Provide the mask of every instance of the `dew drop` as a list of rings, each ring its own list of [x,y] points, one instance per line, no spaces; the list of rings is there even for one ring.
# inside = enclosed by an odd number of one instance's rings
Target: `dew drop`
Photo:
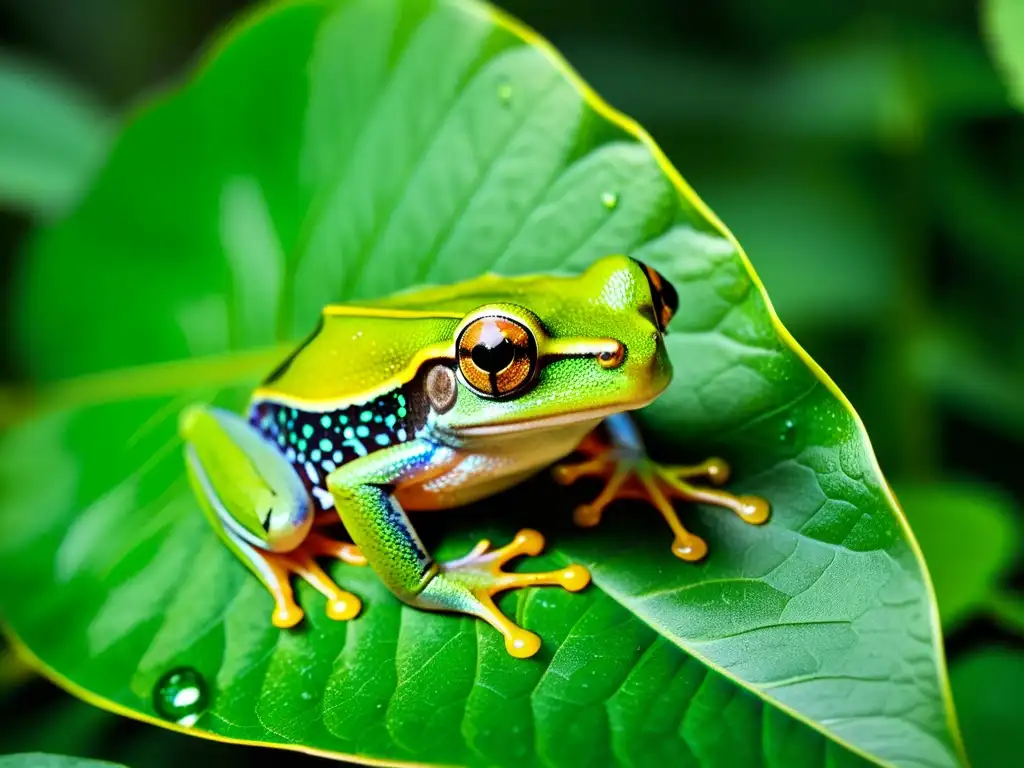
[[[618,194],[611,192],[604,192],[601,196],[601,202],[604,207],[609,210],[613,210],[617,207],[619,200]]]
[[[779,436],[780,442],[787,445],[791,445],[795,442],[796,436],[796,422],[792,419],[786,419],[783,424]]]
[[[193,726],[208,704],[208,693],[205,680],[200,673],[190,667],[180,667],[165,673],[157,683],[154,693],[154,708],[161,717],[182,726]]]
[[[503,106],[507,107],[511,104],[513,96],[513,87],[507,82],[502,82],[498,88],[498,97],[500,102]]]

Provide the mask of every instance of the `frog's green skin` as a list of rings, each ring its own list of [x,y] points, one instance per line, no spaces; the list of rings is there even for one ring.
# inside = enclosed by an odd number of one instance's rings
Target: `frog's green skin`
[[[580,276],[483,277],[448,287],[420,289],[358,306],[327,306],[317,331],[254,392],[248,419],[201,405],[186,410],[181,422],[190,477],[207,516],[231,548],[253,569],[276,598],[275,625],[292,626],[304,615],[293,600],[288,574],[299,573],[328,597],[328,614],[341,620],[359,613],[359,599],[337,587],[313,559],[327,554],[354,563],[367,562],[398,598],[423,609],[465,612],[484,618],[504,634],[509,653],[525,658],[540,647],[536,636],[514,625],[493,606],[493,593],[530,584],[557,584],[573,590],[585,587],[590,575],[580,565],[545,574],[514,574],[499,569],[508,558],[540,552],[544,540],[534,531],[522,531],[510,545],[490,552],[485,541],[459,562],[437,564],[419,539],[404,511],[453,507],[495,494],[570,454],[603,419],[648,404],[665,389],[672,373],[661,335],[676,303],[674,290],[652,270],[622,255],[602,258]],[[619,458],[593,460],[563,471],[563,482],[585,474],[605,475],[613,486],[625,460],[642,460],[643,448],[635,431],[621,421],[613,431]],[[320,523],[338,514],[356,546],[332,541],[316,531]],[[611,491],[577,511],[577,521],[593,525],[622,482]]]

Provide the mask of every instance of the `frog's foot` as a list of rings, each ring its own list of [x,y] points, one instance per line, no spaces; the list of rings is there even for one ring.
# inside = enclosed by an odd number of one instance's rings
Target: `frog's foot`
[[[764,499],[754,496],[736,496],[725,491],[691,484],[692,478],[704,478],[714,485],[723,485],[729,479],[729,466],[722,460],[715,457],[695,466],[662,465],[635,451],[615,446],[604,446],[591,438],[581,445],[580,450],[586,457],[583,461],[562,463],[554,468],[554,476],[557,482],[568,485],[583,477],[596,477],[604,481],[604,488],[592,502],[578,506],[574,512],[574,522],[581,527],[593,527],[600,523],[605,507],[617,499],[638,499],[650,502],[662,515],[674,534],[672,552],[685,561],[698,561],[707,554],[707,546],[703,539],[684,528],[669,499],[699,502],[731,509],[748,524],[762,524],[769,517],[769,505]]]
[[[315,557],[326,556],[335,558],[352,565],[366,565],[367,561],[354,544],[336,541],[311,532],[296,550],[285,553],[258,552],[267,568],[262,574],[264,582],[275,600],[275,609],[271,619],[275,627],[288,628],[295,626],[304,616],[302,609],[296,603],[290,581],[291,574],[297,574],[327,598],[327,617],[337,620],[348,620],[358,615],[361,609],[361,602],[358,597],[340,588],[316,562]]]
[[[502,570],[502,565],[520,555],[537,556],[543,549],[545,538],[535,530],[520,530],[510,544],[493,550],[488,540],[482,540],[466,557],[440,565],[437,573],[418,596],[415,604],[427,608],[465,613],[479,617],[503,634],[508,653],[517,658],[528,658],[539,650],[541,642],[537,635],[518,626],[499,611],[492,596],[504,591],[531,586],[549,585],[560,586],[573,593],[582,589],[591,581],[589,571],[582,565],[570,565],[560,570],[537,573],[516,573]]]

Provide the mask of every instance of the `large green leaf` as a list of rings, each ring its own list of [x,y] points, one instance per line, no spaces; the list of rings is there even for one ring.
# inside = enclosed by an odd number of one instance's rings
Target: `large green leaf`
[[[19,645],[49,675],[78,695],[134,717],[154,720],[153,689],[171,668],[190,667],[206,678],[210,704],[190,730],[199,735],[392,761],[484,765],[846,765],[865,758],[891,765],[948,766],[962,762],[945,676],[934,600],[919,553],[849,405],[777,322],[742,251],[640,130],[599,102],[544,43],[484,6],[425,0],[325,0],[270,6],[234,29],[187,85],[133,120],[83,207],[41,238],[25,274],[17,328],[27,364],[40,381],[57,382],[40,395],[41,412],[11,429],[0,449],[0,607]],[[545,639],[541,654],[527,662],[509,659],[496,633],[472,620],[405,609],[364,569],[336,566],[337,578],[364,599],[365,614],[346,625],[322,617],[315,594],[300,588],[309,620],[295,632],[269,626],[270,597],[209,531],[184,481],[174,415],[192,399],[241,406],[246,389],[281,356],[280,345],[308,332],[322,303],[481,274],[576,270],[610,252],[627,252],[662,270],[677,285],[682,303],[668,342],[677,373],[671,389],[642,417],[658,453],[676,460],[718,451],[734,462],[737,489],[767,496],[775,508],[770,524],[756,529],[714,510],[692,510],[688,519],[712,544],[707,562],[689,566],[671,556],[669,534],[651,510],[623,505],[602,528],[583,534],[566,526],[574,498],[542,478],[465,512],[426,516],[418,524],[440,556],[461,554],[482,532],[501,538],[530,523],[549,533],[553,547],[535,567],[581,559],[593,568],[595,586],[575,596],[549,589],[508,595],[502,605]]]

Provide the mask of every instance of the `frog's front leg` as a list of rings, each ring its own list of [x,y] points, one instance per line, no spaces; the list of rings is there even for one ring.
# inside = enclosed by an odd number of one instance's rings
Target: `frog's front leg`
[[[507,546],[493,549],[487,540],[480,541],[464,558],[444,563],[436,563],[420,540],[394,494],[395,483],[431,470],[451,451],[421,439],[367,456],[330,474],[327,482],[345,526],[373,569],[394,594],[410,605],[429,610],[465,613],[481,618],[503,634],[508,654],[520,658],[532,656],[540,647],[540,639],[534,634],[516,625],[499,611],[492,598],[498,593],[528,586],[551,585],[561,586],[570,591],[578,591],[590,582],[589,572],[581,565],[571,565],[557,571],[538,573],[515,573],[502,570],[502,566],[514,557],[539,555],[544,545],[543,535],[535,531],[522,529]]]
[[[234,413],[195,405],[182,414],[180,431],[186,442],[186,463],[190,479],[207,519],[233,552],[258,576],[276,601],[272,624],[284,628],[296,625],[304,616],[302,609],[296,604],[290,582],[291,573],[302,577],[327,598],[327,616],[340,620],[352,618],[360,612],[360,599],[337,586],[315,561],[316,556],[330,556],[358,566],[367,562],[352,543],[334,541],[312,531],[313,513],[309,495],[288,461],[249,424]]]
[[[729,467],[722,459],[713,458],[694,466],[660,465],[648,457],[638,429],[627,414],[615,414],[602,422],[611,441],[605,444],[594,432],[588,435],[577,450],[585,456],[583,461],[562,463],[554,468],[555,479],[562,484],[571,484],[581,477],[597,477],[605,481],[604,489],[592,502],[581,505],[574,510],[574,522],[583,527],[597,526],[604,510],[615,499],[628,498],[646,500],[658,509],[674,533],[673,552],[683,560],[698,561],[707,553],[707,543],[684,527],[670,502],[672,498],[709,504],[730,509],[746,522],[759,525],[767,520],[770,506],[764,499],[754,496],[736,496],[725,491],[691,484],[690,479],[703,477],[715,485],[721,485],[728,481]]]

